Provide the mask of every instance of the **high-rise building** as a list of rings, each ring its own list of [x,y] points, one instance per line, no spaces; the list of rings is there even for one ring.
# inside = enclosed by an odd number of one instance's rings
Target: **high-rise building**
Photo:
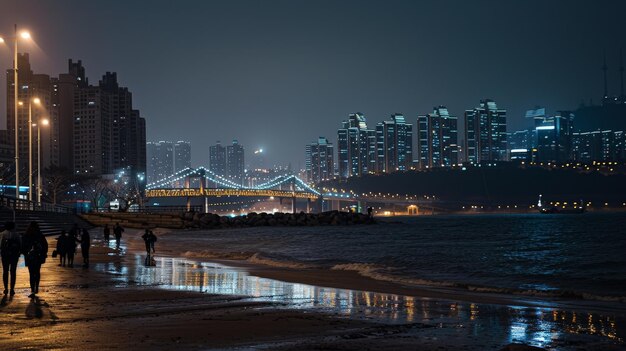
[[[579,162],[588,163],[594,161],[622,161],[626,160],[625,140],[623,131],[599,130],[588,132],[576,132],[572,133],[572,159]]]
[[[184,170],[186,168],[191,168],[191,143],[184,141],[178,141],[173,144],[173,150],[174,154],[173,163],[173,167],[174,173]]]
[[[51,113],[50,130],[52,143],[50,155],[51,159],[51,163],[68,170],[73,170],[74,154],[74,101],[77,90],[88,86],[88,80],[85,75],[85,71],[81,61],[73,62],[70,58],[68,61],[68,72],[60,74],[58,78],[52,78],[53,91],[52,96],[53,113]]]
[[[217,141],[216,145],[209,146],[209,170],[218,175],[223,176],[227,176],[226,165],[226,148],[221,145],[220,141]]]
[[[537,141],[536,132],[535,128],[531,128],[524,130],[516,131],[511,133],[507,133],[507,146],[509,155],[508,156],[509,160],[514,161],[536,161]]]
[[[389,173],[397,171],[404,171],[410,169],[413,161],[412,146],[413,133],[411,124],[406,122],[403,114],[393,114],[390,119],[377,124],[376,129],[376,168],[370,168],[371,171],[375,171],[381,173]]]
[[[233,140],[232,145],[228,145],[226,148],[226,163],[227,177],[234,182],[238,184],[243,184],[244,179],[245,175],[245,167],[244,150],[243,146],[239,144],[237,140]]]
[[[466,162],[477,163],[487,161],[507,161],[506,114],[506,110],[498,108],[496,104],[493,100],[486,99],[481,101],[478,107],[465,111],[465,142]]]
[[[432,112],[426,115],[420,115],[417,119],[418,160],[420,168],[428,168],[455,165],[459,163],[458,129],[457,117],[450,115],[448,109],[444,106],[434,107]]]
[[[338,159],[339,177],[346,178],[353,176],[360,176],[376,170],[376,131],[367,128],[366,119],[362,113],[354,113],[349,115],[348,120],[343,121],[342,126],[338,131]]]
[[[146,159],[145,120],[140,115],[139,111],[132,109],[132,95],[127,88],[119,86],[116,73],[106,72],[98,86],[90,86],[78,87],[75,92],[74,107],[74,142],[73,169],[76,174],[100,175],[113,173],[120,169],[129,169],[133,172],[140,173],[146,173]]]
[[[537,138],[537,159],[541,161],[565,162],[572,158],[572,136],[573,130],[574,114],[569,111],[559,111],[556,115],[542,118],[535,118],[535,127]]]
[[[334,178],[334,149],[332,144],[324,137],[319,137],[317,142],[314,142],[306,146],[306,169],[307,179],[309,182],[316,183]]]
[[[174,174],[174,144],[169,141],[160,141],[156,142],[147,142],[146,146],[148,162],[148,166],[147,173],[148,183],[150,183],[158,181]]]
[[[19,74],[18,85],[18,99],[19,103],[18,110],[18,136],[20,179],[20,185],[28,185],[29,157],[29,131],[31,132],[30,141],[31,141],[32,167],[33,173],[36,173],[37,151],[37,129],[32,127],[29,123],[29,109],[31,110],[32,122],[36,124],[39,120],[55,114],[52,110],[52,83],[49,75],[34,73],[31,67],[28,53],[18,54],[18,70]],[[15,145],[15,127],[14,78],[13,69],[8,69],[7,74],[7,134],[13,153]],[[50,154],[51,146],[50,129],[55,128],[54,124],[48,128],[41,127],[41,154],[42,168],[50,165],[51,158]],[[39,105],[33,102],[36,98],[40,101]]]

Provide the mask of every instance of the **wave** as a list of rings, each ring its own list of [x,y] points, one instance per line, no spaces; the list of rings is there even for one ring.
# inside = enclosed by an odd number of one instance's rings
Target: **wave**
[[[187,258],[202,258],[226,260],[230,260],[245,261],[250,263],[280,268],[301,269],[320,268],[313,264],[304,263],[299,261],[296,261],[281,257],[273,257],[257,252],[227,252],[204,250],[199,251],[186,251],[181,255]]]
[[[197,258],[243,261],[253,264],[290,269],[327,269],[331,271],[353,271],[362,276],[368,278],[414,288],[444,288],[477,293],[528,296],[547,298],[561,298],[571,300],[583,300],[622,303],[626,303],[626,296],[599,295],[586,292],[567,290],[551,290],[531,289],[485,286],[452,281],[441,281],[424,279],[398,274],[395,268],[378,264],[368,263],[328,263],[322,264],[315,262],[306,262],[295,260],[291,258],[257,252],[228,252],[204,250],[198,251],[186,251],[181,255],[188,258]]]
[[[551,298],[562,298],[580,300],[611,302],[626,303],[626,296],[621,296],[599,295],[586,292],[582,292],[567,290],[557,290],[521,289],[473,285],[465,283],[446,281],[437,281],[404,276],[393,274],[393,268],[367,263],[346,263],[334,265],[330,270],[356,271],[361,276],[381,281],[389,282],[409,287],[451,288],[477,293],[495,294],[516,295]]]

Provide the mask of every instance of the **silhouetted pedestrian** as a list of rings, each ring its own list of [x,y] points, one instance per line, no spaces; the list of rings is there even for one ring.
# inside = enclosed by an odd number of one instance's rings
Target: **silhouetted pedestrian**
[[[67,255],[67,266],[69,267],[73,267],[74,259],[76,251],[77,236],[72,235],[72,231],[71,230],[67,238],[64,243],[65,245],[65,251]],[[78,229],[74,232],[78,233]]]
[[[144,235],[143,233],[142,238],[144,241],[145,245],[147,254],[150,255],[151,251],[153,253],[155,252],[154,245],[154,244],[157,240],[157,238],[151,230],[147,229],[146,229]]]
[[[373,216],[373,209],[370,205],[370,207],[367,207],[367,211],[368,217],[372,218]]]
[[[106,246],[107,244],[107,247],[110,239],[110,227],[107,225],[109,224],[105,224],[103,231],[104,237],[104,241]]]
[[[69,239],[68,233],[64,230],[63,230],[57,240],[56,250],[59,257],[60,262],[59,265],[60,266],[64,267],[66,265],[67,257],[67,242]]]
[[[80,234],[80,229],[79,229],[77,224],[75,222],[69,232],[69,236],[72,237],[77,238]]]
[[[116,243],[116,247],[119,248],[122,235],[122,234],[124,231],[124,230],[119,224],[117,222],[113,230],[115,237]]]
[[[39,227],[36,222],[31,222],[23,237],[22,246],[22,252],[25,257],[25,262],[29,270],[31,291],[30,298],[34,298],[39,291],[41,265],[45,262],[48,250],[48,244]]]
[[[3,272],[4,296],[9,293],[8,279],[9,277],[9,272],[11,276],[10,292],[11,296],[16,295],[14,290],[16,282],[16,270],[22,246],[22,238],[15,230],[15,222],[5,222],[4,229],[0,234],[0,250]]]
[[[83,267],[86,267],[85,268],[89,266],[89,252],[91,244],[91,242],[90,235],[87,229],[83,229],[82,232],[81,238],[79,241],[81,245],[81,252],[83,259]]]

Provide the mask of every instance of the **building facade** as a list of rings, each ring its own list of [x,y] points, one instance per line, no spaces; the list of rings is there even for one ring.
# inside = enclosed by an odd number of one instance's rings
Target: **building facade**
[[[348,120],[342,121],[342,128],[338,129],[338,165],[339,175],[342,179],[354,176],[360,176],[376,170],[376,131],[368,129],[364,115],[361,113],[354,113],[349,115]]]
[[[448,109],[444,106],[433,107],[433,112],[426,115],[420,115],[417,119],[417,151],[419,166],[421,168],[443,167],[455,165],[459,163],[458,129],[458,121],[456,116],[450,115]]]
[[[28,53],[18,54],[18,118],[17,122],[20,176],[20,185],[28,185],[30,163],[33,173],[36,173],[37,151],[37,127],[32,127],[31,123],[36,123],[45,118],[55,115],[52,106],[52,82],[49,75],[33,73]],[[15,153],[15,132],[16,126],[15,122],[14,81],[14,70],[10,68],[7,72],[7,84],[6,88],[7,94],[7,137],[13,153]],[[42,167],[48,167],[54,157],[49,154],[52,150],[51,145],[50,130],[56,126],[41,127],[41,155]],[[29,109],[31,119],[29,124]],[[39,103],[35,103],[36,98]],[[33,158],[29,160],[29,155]],[[13,182],[15,181],[13,172]]]
[[[319,137],[317,142],[314,142],[306,146],[306,170],[307,180],[312,183],[317,183],[334,178],[334,149],[333,144],[328,141],[326,137]]]
[[[626,142],[624,131],[599,130],[588,132],[574,132],[572,135],[572,160],[577,162],[588,163],[595,161],[626,161]]]
[[[412,167],[413,159],[413,133],[412,124],[406,123],[404,115],[398,113],[391,115],[391,119],[378,123],[376,129],[376,163],[375,168],[370,168],[378,173],[389,173],[397,171],[404,171],[408,170]]]
[[[569,111],[559,111],[555,116],[535,117],[535,129],[537,140],[536,144],[537,152],[537,161],[565,162],[572,159],[572,139],[574,118],[574,114]]]
[[[227,173],[226,170],[226,147],[222,146],[220,141],[217,141],[216,145],[209,146],[209,170],[218,175],[225,177]]]
[[[174,154],[173,163],[173,167],[174,173],[181,171],[187,168],[191,168],[191,143],[186,141],[178,141],[173,144],[173,150]]]
[[[138,174],[146,174],[146,144],[145,119],[141,117],[138,110],[133,109],[132,102],[132,95],[127,88],[119,86],[116,73],[107,72],[97,86],[88,85],[77,88],[74,94],[73,155],[73,169],[75,174],[92,175],[101,175],[113,173],[120,169],[125,169]]]
[[[167,141],[160,141],[156,142],[147,142],[146,145],[148,164],[147,171],[147,179],[148,183],[152,183],[158,181],[174,174],[174,143]]]
[[[243,186],[245,178],[245,169],[244,148],[237,140],[233,140],[232,144],[226,147],[226,169],[227,173],[226,176],[232,181]]]
[[[481,101],[478,107],[465,111],[465,143],[466,161],[472,163],[477,163],[493,161],[507,161],[506,110],[498,108],[496,104],[493,100],[486,99]]]

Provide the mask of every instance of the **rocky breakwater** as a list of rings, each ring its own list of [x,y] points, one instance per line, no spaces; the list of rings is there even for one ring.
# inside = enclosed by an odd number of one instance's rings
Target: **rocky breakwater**
[[[180,218],[184,221],[185,227],[190,228],[215,229],[251,227],[270,226],[327,226],[354,225],[375,224],[377,220],[364,214],[335,211],[329,211],[315,214],[301,212],[293,214],[289,213],[260,213],[252,212],[245,215],[232,217],[230,216],[221,216],[209,213],[189,212],[180,213]]]

